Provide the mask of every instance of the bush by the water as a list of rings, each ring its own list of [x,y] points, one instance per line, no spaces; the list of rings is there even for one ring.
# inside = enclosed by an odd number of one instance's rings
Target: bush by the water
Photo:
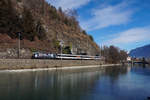
[[[110,47],[104,46],[102,49],[102,53],[101,51],[103,57],[104,56],[105,57],[105,61],[108,63],[119,63],[119,62],[127,59],[128,55],[126,51],[122,50],[121,50],[118,48],[114,46],[108,46]]]

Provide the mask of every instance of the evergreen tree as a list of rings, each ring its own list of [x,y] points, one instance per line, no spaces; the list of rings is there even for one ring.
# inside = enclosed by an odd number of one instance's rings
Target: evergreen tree
[[[23,19],[23,34],[24,38],[26,38],[32,41],[34,41],[34,37],[36,36],[36,32],[35,28],[36,30],[35,26],[34,22],[35,22],[33,17],[31,13],[28,9],[24,8],[23,16],[22,21]]]

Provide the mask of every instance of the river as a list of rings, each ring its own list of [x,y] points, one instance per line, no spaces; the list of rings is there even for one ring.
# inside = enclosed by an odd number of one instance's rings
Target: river
[[[150,67],[140,67],[142,66],[127,67],[123,66],[125,67],[115,67],[107,68],[104,70],[90,70],[84,71],[86,70],[74,71],[47,71],[27,72],[0,72],[0,100],[147,100],[147,97],[150,96]]]

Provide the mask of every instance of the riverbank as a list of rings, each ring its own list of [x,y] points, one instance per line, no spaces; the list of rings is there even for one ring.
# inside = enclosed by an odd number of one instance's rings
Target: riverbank
[[[32,69],[47,68],[59,68],[69,66],[85,66],[96,65],[100,65],[104,64],[104,62],[99,60],[55,60],[43,59],[45,60],[39,59],[0,59],[0,70],[10,70],[25,69]]]
[[[39,71],[43,71],[54,70],[52,71],[58,70],[56,71],[65,70],[76,70],[91,69],[95,69],[96,68],[101,69],[105,69],[106,67],[121,66],[121,64],[105,64],[101,65],[97,65],[83,66],[76,66],[62,67],[48,68],[43,68],[29,69],[14,69],[8,70],[10,69],[0,70],[0,72],[32,72]]]
[[[24,70],[28,71],[32,70],[30,71],[46,70],[58,70],[62,69],[60,70],[67,69],[82,69],[87,68],[102,67],[100,68],[107,66],[114,66],[117,64],[104,64],[104,62],[99,60],[49,60],[33,59],[0,59],[0,70],[12,70],[12,71],[16,70],[20,71]]]

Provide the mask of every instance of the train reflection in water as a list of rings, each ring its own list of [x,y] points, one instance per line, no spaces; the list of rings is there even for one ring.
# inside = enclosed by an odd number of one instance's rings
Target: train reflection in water
[[[102,58],[100,56],[96,56],[84,55],[79,55],[65,54],[58,54],[44,53],[35,53],[32,55],[32,59],[58,59],[71,60],[99,60]]]

